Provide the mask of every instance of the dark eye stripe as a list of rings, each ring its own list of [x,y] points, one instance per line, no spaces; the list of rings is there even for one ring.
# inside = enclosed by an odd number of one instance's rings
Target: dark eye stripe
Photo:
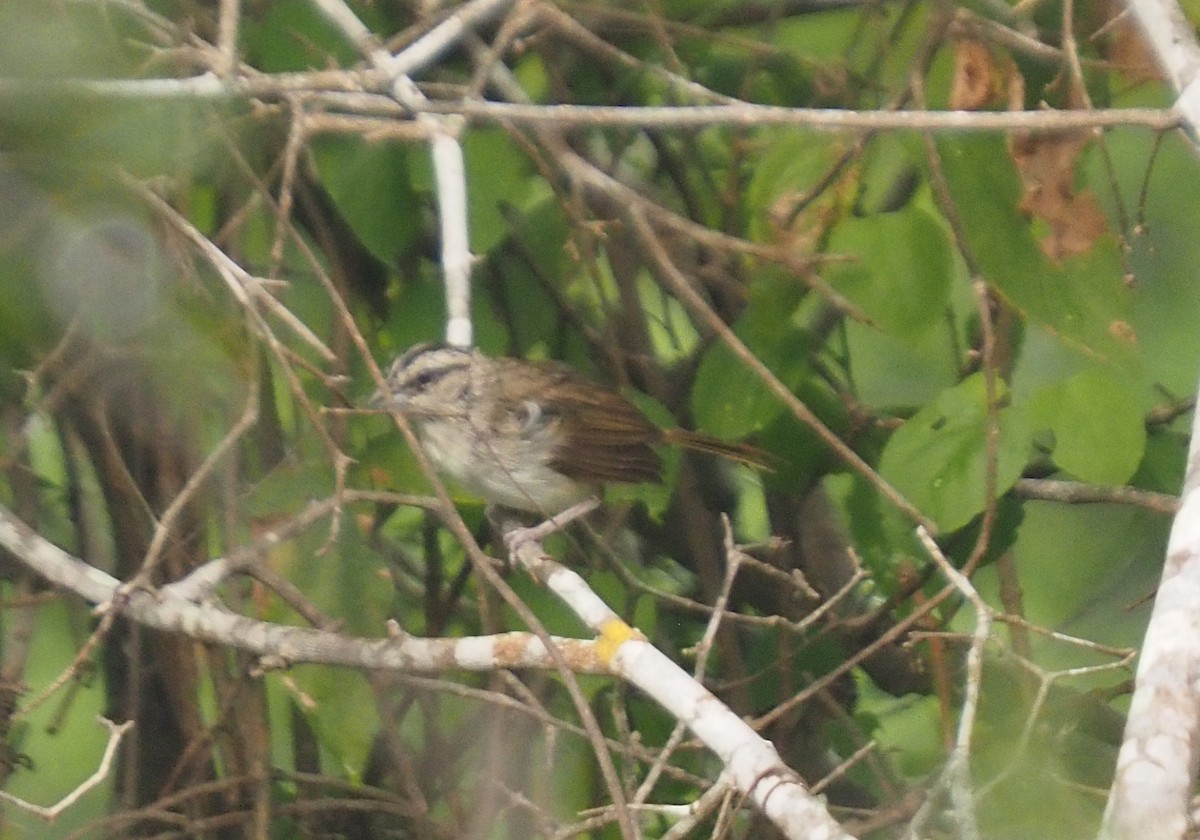
[[[470,367],[472,359],[471,351],[440,345],[416,345],[405,352],[392,363],[388,376],[393,391],[413,396],[424,393],[450,373]]]
[[[448,373],[448,369],[442,368],[423,371],[413,379],[413,385],[417,388],[422,389],[426,388],[443,377]]]

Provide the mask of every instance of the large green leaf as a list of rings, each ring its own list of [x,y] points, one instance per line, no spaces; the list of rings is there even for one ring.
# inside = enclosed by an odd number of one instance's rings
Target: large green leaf
[[[1041,626],[1066,631],[1075,635],[1115,646],[1137,646],[1149,617],[1149,605],[1143,596],[1152,594],[1160,571],[1170,523],[1169,517],[1116,504],[1066,505],[1055,502],[1025,501],[1025,514],[1013,553],[1021,578],[1025,618]],[[1070,667],[1079,663],[1080,651],[1047,642],[1038,643],[1041,660],[1048,668]],[[997,598],[1001,583],[992,569],[983,569],[980,591]]]
[[[856,395],[862,405],[887,411],[899,410],[905,414],[931,399],[942,390],[954,384],[961,374],[956,356],[951,351],[954,335],[946,322],[916,337],[906,339],[859,322],[848,321],[844,328],[844,338]]]
[[[358,237],[373,255],[388,265],[395,265],[399,254],[407,250],[423,225],[422,206],[412,186],[408,163],[408,152],[398,144],[369,143],[356,138],[322,137],[313,143],[312,152],[323,184]]]
[[[360,779],[366,766],[380,723],[375,697],[363,674],[350,670],[325,667],[303,666],[291,670],[290,677],[302,694],[312,702],[312,707],[302,707],[328,758],[350,779]]]
[[[1196,235],[1196,220],[1200,218],[1200,191],[1186,187],[1200,179],[1200,169],[1191,142],[1182,135],[1164,134],[1161,143],[1147,144],[1143,133],[1132,129],[1107,134],[1102,154],[1098,148],[1086,161],[1086,172],[1091,181],[1109,188],[1095,190],[1111,217],[1120,218],[1136,208],[1139,226],[1128,235],[1128,265],[1133,281],[1130,321],[1135,332],[1145,381],[1178,395],[1194,391],[1197,375],[1196,324],[1200,314],[1200,285],[1196,281],[1196,266],[1200,264],[1200,236]]]
[[[886,445],[880,463],[880,474],[945,531],[953,531],[965,525],[985,508],[985,488],[988,416],[983,375],[976,374],[940,394],[896,431]],[[996,484],[997,495],[1005,492],[1017,480],[1026,462],[1031,437],[1027,417],[1018,407],[999,410],[1000,432]]]
[[[901,211],[845,219],[835,228],[829,244],[831,253],[849,256],[853,261],[833,264],[826,274],[832,285],[858,306],[883,330],[905,338],[916,337],[943,320],[953,269],[953,262],[949,240],[942,226],[924,209],[912,205]]]
[[[1053,458],[1057,465],[1081,480],[1101,484],[1123,484],[1132,477],[1142,458],[1146,442],[1144,419],[1136,401],[1127,388],[1105,371],[1093,370],[1079,374],[1064,382],[1041,390],[1030,402],[1034,426],[1051,429],[1054,436]]]
[[[944,756],[933,746],[939,742],[939,727],[942,712],[936,697],[920,695],[892,696],[881,690],[862,673],[855,670],[854,674],[859,700],[855,714],[858,721],[876,743],[889,754],[893,755],[897,771],[902,775],[917,778],[926,777],[937,769],[944,760]]]
[[[1003,140],[1000,136],[958,135],[939,138],[938,147],[951,194],[971,250],[985,279],[996,288],[1013,307],[1033,321],[1042,323],[1066,339],[1104,358],[1124,358],[1134,347],[1129,325],[1130,292],[1123,284],[1124,271],[1117,243],[1113,237],[1100,237],[1087,253],[1057,262],[1048,259],[1039,248],[1028,221],[1020,210],[1021,186]]]
[[[532,168],[527,157],[519,152],[508,135],[499,129],[472,130],[464,138],[463,143],[467,180],[469,221],[472,251],[481,254],[488,252],[510,233],[510,225],[501,206],[505,203],[516,205],[518,209],[525,209],[543,200],[549,193],[543,182],[530,178]]]
[[[692,393],[692,404],[697,427],[721,437],[738,438],[757,432],[769,425],[782,411],[782,402],[723,342],[717,342],[706,352],[698,370]],[[793,325],[788,315],[795,309],[798,291],[795,283],[764,283],[760,285],[745,312],[734,327],[734,331],[766,366],[787,386],[794,391],[809,370],[810,342],[805,333]]]

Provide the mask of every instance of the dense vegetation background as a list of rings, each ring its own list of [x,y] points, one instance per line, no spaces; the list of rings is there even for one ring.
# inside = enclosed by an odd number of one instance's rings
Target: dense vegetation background
[[[1161,106],[1169,100],[1135,34],[1108,3],[554,3],[536,1],[498,7],[409,71],[431,103],[462,113],[476,341],[488,353],[559,359],[626,391],[655,419],[757,444],[772,456],[767,473],[671,456],[666,483],[611,493],[603,514],[551,544],[622,615],[759,729],[856,837],[962,837],[940,777],[965,707],[976,714],[968,751],[980,833],[988,839],[1094,836],[1121,736],[1131,659],[1145,626],[1184,465],[1197,358],[1200,190],[1189,143],[1155,110],[1091,128],[951,130],[903,110],[1096,110]],[[222,556],[246,565],[211,597],[259,620],[381,638],[389,618],[413,636],[459,637],[526,628],[477,574],[391,418],[350,411],[377,387],[369,365],[443,334],[446,315],[429,125],[400,106],[345,29],[312,2],[69,2],[0,4],[0,500],[38,534],[121,579],[161,587]],[[135,722],[104,780],[50,826],[8,804],[3,837],[620,837],[581,713],[553,670],[418,675],[307,664],[144,628],[113,605],[102,615],[9,556],[3,568],[0,683],[7,791],[49,805],[93,773],[107,741],[95,715]],[[640,692],[607,676],[578,678],[628,798],[669,806],[696,801],[721,768]],[[819,114],[675,124],[652,113],[567,121],[484,113],[478,100],[623,106],[762,105],[850,110],[881,121],[832,131]],[[456,9],[452,5],[372,0],[351,7],[389,52],[400,53]],[[995,612],[979,670],[965,665],[978,615],[914,535],[922,521]],[[736,795],[710,798],[686,837],[771,837],[772,827]],[[578,619],[518,570],[503,579],[552,633],[588,637]],[[667,836],[682,814],[645,806],[634,817],[645,837]],[[482,544],[497,555],[479,500],[457,495],[458,511]],[[784,402],[747,360],[752,354],[812,415]]]

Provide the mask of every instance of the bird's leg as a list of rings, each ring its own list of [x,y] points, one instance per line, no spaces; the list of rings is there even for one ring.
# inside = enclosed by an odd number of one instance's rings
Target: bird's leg
[[[509,511],[505,511],[506,516],[500,518],[498,524],[511,563],[519,562],[528,568],[537,560],[530,553],[541,555],[540,542],[548,536],[561,530],[569,524],[596,509],[600,504],[598,497],[591,497],[562,511],[534,526],[525,526]]]

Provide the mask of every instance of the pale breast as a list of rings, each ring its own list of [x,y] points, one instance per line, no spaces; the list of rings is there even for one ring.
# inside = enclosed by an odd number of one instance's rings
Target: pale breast
[[[490,502],[511,508],[550,515],[592,495],[592,488],[563,475],[550,466],[553,454],[555,435],[543,427],[535,434],[523,433],[512,426],[481,433],[465,419],[428,421],[420,424],[419,433],[427,453],[439,470],[464,488]]]

